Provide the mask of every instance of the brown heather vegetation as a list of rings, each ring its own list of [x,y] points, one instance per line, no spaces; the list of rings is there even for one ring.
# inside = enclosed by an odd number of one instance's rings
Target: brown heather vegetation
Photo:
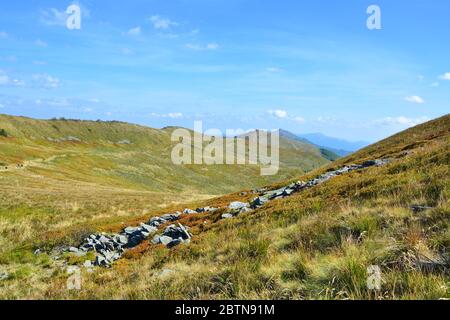
[[[207,200],[196,199],[184,206],[174,202],[161,209],[153,209],[152,203],[170,203],[174,198],[168,193],[164,200],[159,193],[135,192],[97,186],[93,191],[77,183],[68,195],[54,184],[42,186],[41,193],[36,186],[27,194],[28,183],[24,188],[14,182],[22,183],[21,173],[1,176],[0,243],[0,271],[8,272],[11,276],[0,284],[0,299],[27,299],[431,299],[450,298],[450,280],[448,271],[437,266],[421,267],[420,261],[438,261],[448,259],[450,244],[450,182],[449,175],[450,153],[450,115],[441,118],[408,130],[296,179],[306,180],[333,168],[370,159],[386,157],[395,159],[389,165],[351,173],[282,200],[274,201],[257,211],[228,220],[220,220],[220,212],[182,218],[182,223],[190,226],[194,236],[192,244],[177,247],[171,250],[145,242],[129,252],[110,269],[97,269],[92,273],[83,270],[82,291],[67,291],[66,286],[67,275],[47,254],[33,255],[34,248],[43,247],[48,249],[59,244],[77,243],[91,231],[116,231],[124,226],[148,220],[150,216],[190,207],[210,205],[219,206],[234,200],[248,200],[251,196],[241,196],[237,193]],[[369,291],[366,286],[367,268],[371,265],[380,265],[383,281],[381,291]],[[409,207],[414,204],[430,206],[431,210],[415,213]],[[72,184],[62,176],[53,178],[64,184]],[[70,263],[80,263],[75,259],[68,257]],[[189,194],[179,200],[189,200]],[[115,215],[109,214],[114,206]]]

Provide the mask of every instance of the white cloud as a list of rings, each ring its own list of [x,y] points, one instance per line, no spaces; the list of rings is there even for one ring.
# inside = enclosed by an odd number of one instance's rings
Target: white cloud
[[[148,19],[152,24],[154,28],[160,30],[160,29],[165,30],[169,29],[173,26],[178,26],[178,23],[175,22],[170,20],[170,19],[162,17],[158,15],[153,15]]]
[[[40,22],[46,25],[53,26],[61,26],[66,27],[69,14],[67,14],[65,10],[59,10],[55,8],[49,8],[51,9],[41,10],[40,15]],[[72,1],[72,4],[78,5],[81,10],[81,14],[83,18],[90,18],[90,11],[87,7],[82,5],[79,1]]]
[[[211,44],[207,44],[206,47],[207,50],[217,50],[219,47],[219,45],[215,43],[209,43]]]
[[[0,70],[0,86],[24,86],[25,84],[25,82],[23,80],[17,79],[12,78],[4,72],[5,71]]]
[[[38,39],[35,41],[35,45],[39,46],[40,47],[47,47],[48,45],[46,42],[40,39]]]
[[[268,113],[273,116],[279,119],[284,119],[288,117],[288,115],[287,111],[279,109],[274,109],[276,110],[269,110]]]
[[[170,113],[166,115],[170,118],[176,119],[174,118],[182,118],[183,116],[183,114],[181,113]]]
[[[216,50],[219,49],[220,46],[218,44],[214,43],[210,43],[206,45],[193,44],[189,43],[191,44],[186,44],[185,47],[191,50],[198,51],[212,50]]]
[[[22,80],[18,79],[12,79],[12,81],[11,82],[13,86],[24,86],[25,84],[26,83]]]
[[[66,22],[68,17],[67,13],[64,11],[58,11],[60,10],[54,8],[50,8],[50,9],[41,11],[41,19],[40,17],[41,22],[47,25],[52,26],[66,26]]]
[[[277,67],[269,67],[265,69],[267,70],[265,71],[273,73],[277,73],[283,71],[279,68]]]
[[[425,100],[419,96],[414,95],[412,96],[408,96],[404,98],[407,101],[412,103],[421,104],[425,103]]]
[[[40,86],[47,88],[56,88],[60,86],[60,81],[58,78],[51,76],[47,74],[34,74],[33,77],[34,81]]]
[[[89,113],[93,111],[93,109],[89,107],[83,107],[82,110],[84,112]]]
[[[5,39],[9,37],[8,33],[4,32],[5,31],[0,31],[0,39]]]
[[[425,116],[424,117],[414,118],[409,118],[404,116],[400,116],[398,117],[387,117],[383,119],[377,121],[377,123],[380,123],[386,125],[392,125],[406,127],[410,127],[429,121],[429,118]]]
[[[441,80],[450,80],[450,72],[448,72],[444,74],[439,77]]]
[[[432,85],[430,86],[435,87],[437,87],[441,84],[438,82],[434,82],[430,84]]]
[[[129,30],[128,30],[126,34],[130,36],[138,36],[140,35],[142,30],[141,31],[141,27],[138,26],[138,27],[133,28]]]
[[[278,119],[292,121],[298,123],[304,123],[305,121],[306,120],[302,117],[298,116],[291,116],[286,110],[280,109],[273,109],[275,110],[271,110],[267,111],[268,114]]]
[[[178,119],[183,118],[184,115],[183,114],[178,112],[174,112],[174,113],[163,114],[153,113],[149,114],[153,117],[161,118],[165,118]]]
[[[295,117],[294,116],[293,120],[298,123],[304,123],[305,121],[306,120],[302,117],[297,117],[299,116]]]

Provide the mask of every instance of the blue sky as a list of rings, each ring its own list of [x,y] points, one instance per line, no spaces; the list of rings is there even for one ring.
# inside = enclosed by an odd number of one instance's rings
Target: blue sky
[[[82,9],[82,30],[68,30],[65,25],[65,9],[74,2],[62,0],[4,1],[0,4],[0,113],[46,118],[58,117],[128,121],[159,128],[169,125],[192,127],[194,120],[204,120],[205,127],[222,129],[283,128],[296,133],[317,132],[348,139],[374,141],[407,127],[448,113],[450,109],[450,2],[446,0],[347,1],[251,0],[134,0],[124,1],[86,0],[76,2]],[[382,30],[370,30],[366,27],[367,7],[375,3],[381,7]]]

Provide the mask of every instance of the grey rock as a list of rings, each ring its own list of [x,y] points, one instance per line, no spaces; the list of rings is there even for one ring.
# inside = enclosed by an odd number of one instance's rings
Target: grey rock
[[[196,212],[200,213],[211,212],[217,211],[218,209],[213,207],[207,206],[202,208],[198,208],[197,207]]]
[[[92,261],[88,260],[86,260],[83,265],[85,268],[92,268],[93,266]]]
[[[293,193],[294,193],[295,190],[290,188],[286,188],[283,193],[283,196],[289,196]]]
[[[0,272],[0,281],[3,281],[8,279],[9,278],[9,274],[6,272]]]
[[[111,239],[110,239],[104,235],[101,235],[98,239],[99,242],[102,243],[110,243],[111,241]]]
[[[376,161],[374,160],[367,160],[369,161],[365,161],[362,165],[364,167],[369,167],[374,166],[376,165]]]
[[[130,236],[127,246],[127,248],[132,248],[137,246],[142,243],[145,239],[146,238],[142,233],[138,232]]]
[[[157,232],[158,229],[156,227],[145,224],[141,224],[141,228],[146,232],[150,234],[153,233]]]
[[[222,214],[222,218],[225,219],[230,219],[234,217],[233,215],[229,213],[224,213],[226,214]]]
[[[114,241],[119,244],[122,245],[126,245],[128,242],[128,237],[124,235],[117,235],[114,237]]]
[[[94,265],[99,266],[104,266],[108,265],[108,263],[104,257],[100,255],[97,255],[95,260]]]
[[[139,228],[135,227],[128,227],[124,229],[124,231],[125,233],[130,235],[136,232],[137,231],[139,231]]]
[[[410,209],[415,213],[417,213],[433,209],[432,207],[426,206],[417,205],[413,205],[409,207],[411,208]]]
[[[187,228],[181,224],[179,224],[179,230],[180,228],[182,232],[183,231],[186,236],[187,237],[182,237],[182,239],[187,239],[185,240],[191,239],[191,234],[189,233]]]
[[[161,242],[160,240],[161,236],[159,235],[155,235],[151,242],[151,243],[156,244],[160,244]]]
[[[199,212],[190,209],[186,209],[182,212],[185,214],[196,214]]]
[[[240,214],[252,212],[253,210],[247,207],[242,208],[239,212]]]
[[[183,242],[183,240],[179,239],[174,239],[165,246],[170,249],[176,246],[177,246]]]
[[[176,213],[172,214],[166,214],[162,216],[161,215],[161,219],[163,219],[167,221],[173,222],[179,219],[180,214]]]
[[[105,251],[104,253],[103,251],[103,256],[104,256],[106,260],[111,261],[117,260],[115,259],[119,257],[118,256],[116,252],[112,251]]]
[[[228,208],[232,210],[241,210],[242,208],[249,207],[250,205],[249,203],[245,203],[236,201],[237,202],[234,202],[230,203],[230,204]]]
[[[190,237],[190,235],[185,227],[181,225],[178,227],[177,227],[174,225],[169,225],[165,230],[163,234],[163,236],[167,236],[173,239],[177,239],[180,238],[185,239],[189,239]]]
[[[267,197],[263,196],[255,198],[252,202],[251,205],[252,209],[253,208],[261,207],[262,206],[270,200]]]
[[[63,138],[63,140],[68,141],[77,142],[81,142],[81,139],[78,138],[73,136],[67,136],[69,137]]]
[[[159,242],[162,244],[167,246],[170,242],[171,243],[174,239],[168,236],[162,236],[159,238]]]

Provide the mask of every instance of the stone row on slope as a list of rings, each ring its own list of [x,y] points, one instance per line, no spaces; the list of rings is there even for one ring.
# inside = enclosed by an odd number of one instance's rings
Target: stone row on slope
[[[178,212],[165,214],[159,217],[152,217],[147,223],[143,223],[137,227],[126,227],[120,234],[93,234],[86,238],[79,247],[71,247],[66,250],[76,255],[82,256],[91,251],[97,252],[96,259],[93,265],[98,266],[108,267],[115,261],[121,258],[125,250],[136,247],[151,236],[153,236],[151,242],[154,244],[163,244],[168,248],[172,248],[182,243],[186,244],[190,243],[192,236],[189,232],[189,228],[179,223],[167,226],[161,234],[157,234],[161,227],[169,223],[173,223],[180,219],[183,214],[187,215],[211,212],[215,212],[219,208],[205,207],[194,210],[186,209],[182,212]],[[228,219],[244,213],[250,212],[263,206],[268,202],[290,196],[295,193],[321,184],[333,178],[356,170],[360,170],[376,166],[384,166],[391,161],[387,159],[373,160],[367,161],[360,165],[353,165],[345,166],[336,170],[330,171],[306,182],[300,181],[276,190],[260,190],[259,196],[249,203],[241,202],[231,202],[222,216],[223,219]],[[93,262],[87,261],[86,264],[89,265]]]

